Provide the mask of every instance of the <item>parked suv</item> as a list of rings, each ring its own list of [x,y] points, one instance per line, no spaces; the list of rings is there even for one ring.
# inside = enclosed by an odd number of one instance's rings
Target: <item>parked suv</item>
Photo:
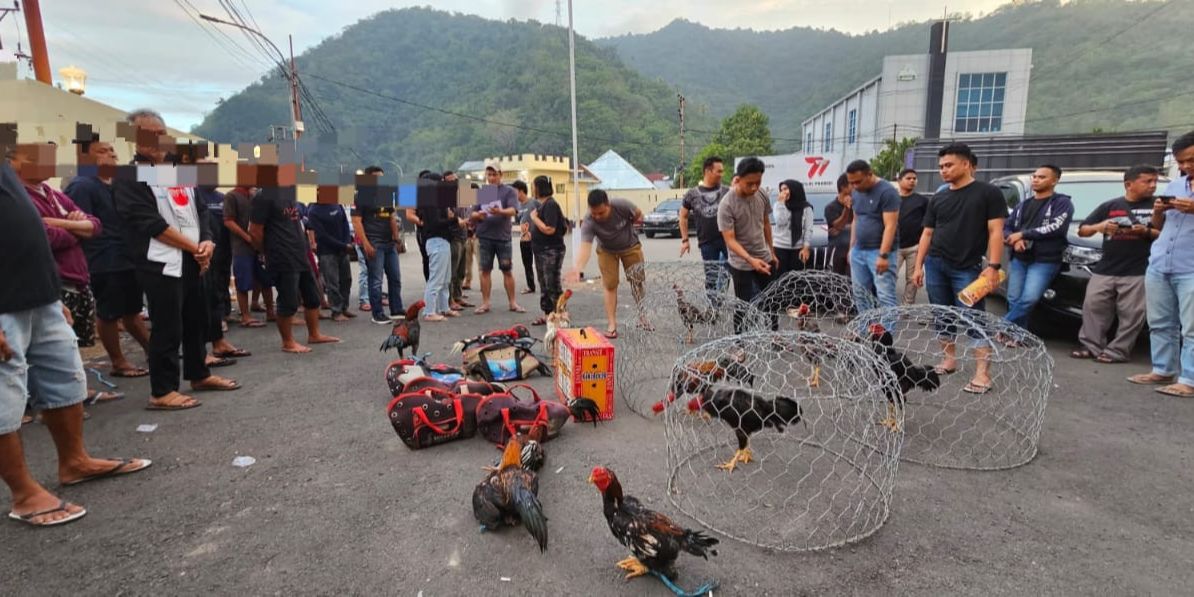
[[[1086,289],[1091,275],[1091,267],[1102,259],[1102,235],[1080,238],[1077,233],[1080,224],[1100,203],[1124,195],[1123,174],[1118,172],[1088,171],[1065,171],[1054,192],[1069,195],[1072,199],[1075,211],[1072,223],[1067,236],[1069,244],[1064,254],[1062,268],[1038,304],[1038,308],[1052,315],[1056,314],[1080,322]],[[1009,211],[1022,201],[1032,197],[1031,184],[1031,173],[998,178],[990,181],[1001,190],[1007,200]],[[1159,188],[1167,184],[1168,179],[1162,178],[1158,183]],[[1005,263],[1009,253],[1005,248]]]
[[[679,218],[679,211],[682,205],[682,200],[668,200],[659,204],[649,213],[644,216],[642,230],[647,238],[653,238],[658,234],[668,235],[676,237],[680,237]],[[694,234],[696,229],[695,218],[689,217],[689,232]]]

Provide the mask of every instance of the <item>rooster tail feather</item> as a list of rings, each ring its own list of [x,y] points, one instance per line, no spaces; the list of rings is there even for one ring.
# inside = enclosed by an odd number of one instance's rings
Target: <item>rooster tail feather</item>
[[[693,555],[708,559],[709,555],[718,555],[717,551],[712,547],[720,543],[717,538],[711,537],[700,531],[686,530],[681,539],[681,546],[684,551]]]
[[[546,550],[548,539],[547,517],[544,515],[541,503],[537,496],[526,487],[522,475],[514,477],[512,492],[513,502],[523,525],[538,544],[541,552]]]
[[[940,388],[941,383],[939,374],[931,367],[925,367],[917,366],[908,368],[906,375],[915,382],[916,387],[926,391],[934,391]]]

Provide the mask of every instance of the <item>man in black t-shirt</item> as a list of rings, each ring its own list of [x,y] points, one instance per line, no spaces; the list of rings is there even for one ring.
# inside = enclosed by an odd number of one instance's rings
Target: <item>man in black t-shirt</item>
[[[938,151],[941,177],[949,186],[935,194],[927,207],[923,231],[918,249],[913,282],[919,286],[925,286],[932,304],[965,307],[957,298],[958,293],[983,275],[993,287],[999,285],[1003,243],[1003,227],[1007,212],[1006,202],[998,188],[991,184],[975,180],[973,174],[978,159],[966,144],[954,143]],[[991,389],[989,370],[989,347],[983,345],[975,348],[976,371],[963,391],[974,394],[987,394]],[[937,365],[939,374],[955,372],[957,368],[955,338],[957,330],[951,325],[938,326],[945,358]],[[974,309],[984,310],[984,302],[980,300],[973,305]],[[982,266],[984,253],[987,259],[986,268]]]
[[[828,245],[830,268],[834,273],[850,277],[849,250],[853,217],[852,188],[845,173],[841,173],[836,183],[837,194],[834,200],[828,203],[824,209],[824,214],[828,227]]]
[[[537,176],[533,182],[535,196],[540,204],[538,208],[531,211],[529,215],[531,230],[531,242],[535,266],[540,289],[540,306],[544,316],[535,320],[532,325],[545,325],[547,316],[552,313],[562,292],[561,276],[566,250],[564,239],[568,225],[560,206],[553,196],[551,179],[546,176]]]
[[[730,189],[723,184],[724,166],[723,160],[717,156],[710,156],[703,161],[703,180],[686,193],[682,200],[682,205],[679,211],[679,226],[681,238],[681,258],[690,251],[688,217],[696,218],[697,238],[701,258],[705,264],[705,288],[711,293],[719,293],[728,279],[724,264],[728,258],[726,243],[717,225],[718,208],[722,199]]]
[[[1153,208],[1152,198],[1155,193],[1159,171],[1151,166],[1134,166],[1124,174],[1125,195],[1099,205],[1080,225],[1078,233],[1080,237],[1090,237],[1096,234],[1103,234],[1103,257],[1092,267],[1083,305],[1083,320],[1078,340],[1083,347],[1070,353],[1073,358],[1093,358],[1103,363],[1126,362],[1146,321],[1146,301],[1145,278],[1152,242],[1160,233],[1150,226]],[[1115,338],[1108,338],[1109,329],[1118,318]]]
[[[274,281],[277,294],[276,301],[277,327],[281,337],[283,351],[293,353],[309,353],[312,349],[299,343],[294,339],[292,327],[301,296],[308,333],[308,343],[312,344],[340,342],[338,338],[321,334],[319,329],[320,315],[320,294],[308,259],[309,243],[301,222],[301,217],[293,186],[278,186],[279,180],[293,180],[294,175],[279,174],[275,177],[270,176],[271,167],[259,167],[259,180],[263,180],[261,192],[252,199],[249,232],[257,249],[264,253],[267,269]],[[275,171],[295,168],[292,163],[271,168]]]
[[[928,198],[914,191],[919,177],[914,169],[907,168],[900,173],[896,183],[901,198],[898,219],[898,260],[896,270],[897,274],[903,268],[905,285],[903,295],[903,304],[908,305],[915,304],[918,287],[912,281],[914,272],[915,258],[923,228],[924,215],[927,210]]]
[[[379,167],[371,166],[364,170],[364,176],[359,178],[352,213],[352,221],[355,234],[361,245],[366,261],[370,310],[372,323],[389,326],[391,320],[401,318],[404,314],[397,244],[400,239],[399,226],[395,211],[394,187],[379,186],[380,180],[384,173]],[[382,284],[383,276],[387,283],[390,315],[386,317],[383,302]]]

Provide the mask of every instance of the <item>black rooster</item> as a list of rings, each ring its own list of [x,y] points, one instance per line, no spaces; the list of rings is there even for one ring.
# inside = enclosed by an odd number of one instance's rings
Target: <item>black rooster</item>
[[[703,595],[716,588],[716,582],[711,582],[690,593],[682,590],[673,583],[676,577],[675,562],[681,551],[708,559],[708,555],[718,555],[713,547],[719,543],[718,539],[681,527],[664,515],[647,509],[634,497],[624,495],[621,485],[613,471],[597,465],[592,471],[588,481],[595,485],[603,497],[603,511],[611,532],[618,541],[630,550],[631,556],[617,563],[618,567],[628,572],[627,579],[649,574],[656,576],[678,596]]]
[[[676,294],[677,309],[683,324],[688,330],[684,341],[688,344],[693,344],[695,339],[696,325],[710,325],[716,323],[719,315],[718,310],[712,307],[706,309],[698,306],[685,299],[684,292],[677,284],[673,284],[673,289]]]
[[[897,388],[886,387],[884,392],[888,402],[888,415],[880,424],[895,432],[900,430],[899,420],[896,416],[896,409],[902,409],[908,392],[915,388],[930,392],[940,389],[940,376],[932,366],[918,366],[913,364],[911,360],[894,348],[894,341],[891,333],[882,324],[874,323],[868,329],[870,343],[875,352],[885,360],[897,379]]]
[[[731,473],[738,463],[746,464],[754,459],[748,444],[750,436],[768,426],[782,433],[785,427],[799,422],[802,417],[802,408],[794,399],[783,397],[768,398],[750,390],[738,388],[720,388],[712,390],[708,389],[688,402],[688,411],[720,419],[733,429],[738,440],[738,449],[730,460],[717,466]]]
[[[490,473],[474,490],[472,500],[474,516],[481,524],[481,531],[494,530],[504,525],[512,526],[521,522],[539,545],[541,552],[546,550],[548,539],[547,518],[538,497],[538,479],[535,472],[525,469],[521,464],[522,443],[515,437],[508,442],[498,469]]]
[[[600,410],[597,404],[594,400],[587,398],[582,397],[570,399],[566,405],[576,422],[587,422],[591,420],[594,426],[597,427],[600,414]]]

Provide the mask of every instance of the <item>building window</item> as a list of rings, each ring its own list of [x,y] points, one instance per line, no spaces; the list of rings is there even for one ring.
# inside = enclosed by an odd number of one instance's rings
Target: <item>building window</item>
[[[833,129],[831,121],[826,121],[824,127],[824,137],[822,147],[823,147],[822,151],[828,152],[833,150],[833,141],[832,137]]]
[[[971,73],[959,75],[954,131],[958,133],[975,132],[984,133],[1001,131],[1006,84],[1007,72],[999,73]]]
[[[811,130],[806,133],[805,152],[807,153],[811,153],[815,151],[814,140],[814,136]]]
[[[847,143],[851,145],[856,143],[856,133],[857,113],[857,109],[851,109],[848,113],[848,122]]]
[[[556,194],[562,195],[565,194],[565,185],[562,183],[558,183],[560,184],[556,184]]]

